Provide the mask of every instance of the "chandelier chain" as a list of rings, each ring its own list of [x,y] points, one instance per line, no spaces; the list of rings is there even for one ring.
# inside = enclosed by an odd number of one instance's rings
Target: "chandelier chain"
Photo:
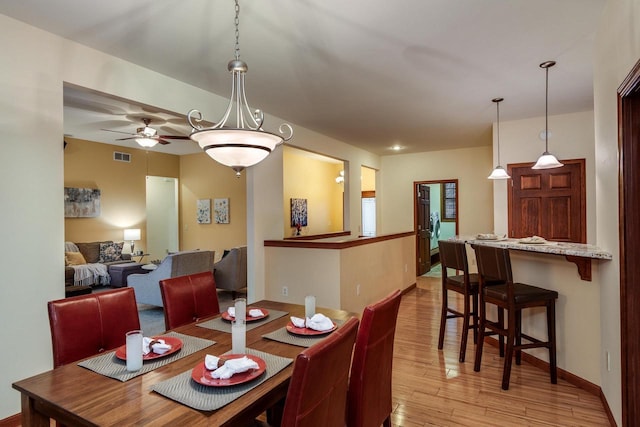
[[[235,26],[235,58],[237,61],[240,57],[239,38],[239,13],[240,9],[238,0],[235,0],[235,18],[234,22]]]

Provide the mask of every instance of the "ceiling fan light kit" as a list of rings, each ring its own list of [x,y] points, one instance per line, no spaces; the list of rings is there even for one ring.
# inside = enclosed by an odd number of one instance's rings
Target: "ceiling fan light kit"
[[[228,106],[220,121],[211,127],[205,128],[200,124],[203,120],[202,114],[199,110],[193,109],[188,112],[187,118],[192,130],[190,137],[195,142],[212,158],[222,164],[232,168],[238,177],[245,168],[255,165],[263,160],[279,145],[286,141],[290,140],[293,135],[293,128],[288,124],[281,124],[278,130],[280,135],[263,130],[264,113],[260,110],[251,111],[246,98],[244,81],[248,66],[244,61],[240,60],[239,41],[239,2],[235,0],[235,59],[229,62],[228,69],[232,74],[232,91]]]
[[[548,80],[549,68],[555,65],[556,61],[547,61],[540,64],[541,68],[545,69],[546,73],[546,81],[545,104],[545,130],[544,134],[545,144],[545,150],[541,156],[538,159],[536,163],[531,169],[550,169],[564,166],[555,156],[548,151],[548,139],[549,135],[548,124]]]
[[[500,126],[499,103],[505,99],[503,98],[495,98],[491,100],[496,104],[497,116],[497,154],[498,164],[491,173],[488,179],[497,180],[507,179],[511,178],[505,170],[500,164]]]

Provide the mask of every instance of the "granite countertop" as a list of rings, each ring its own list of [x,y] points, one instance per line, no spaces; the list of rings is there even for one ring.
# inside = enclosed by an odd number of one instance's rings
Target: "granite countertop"
[[[471,244],[480,244],[522,251],[579,257],[595,259],[612,260],[612,254],[593,245],[576,243],[547,241],[542,244],[537,244],[521,243],[519,239],[509,238],[493,240],[489,240],[479,239],[475,236],[456,236],[451,240],[462,241]]]

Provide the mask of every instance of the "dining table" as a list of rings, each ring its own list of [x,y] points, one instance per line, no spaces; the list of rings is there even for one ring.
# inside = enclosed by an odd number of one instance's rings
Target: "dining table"
[[[113,350],[53,369],[13,383],[12,387],[21,393],[22,426],[50,426],[50,418],[67,425],[89,426],[138,425],[241,426],[251,425],[254,419],[286,397],[296,356],[306,348],[325,338],[328,333],[301,337],[290,334],[290,316],[305,317],[304,305],[264,300],[250,304],[249,308],[260,308],[272,313],[254,324],[247,322],[246,342],[247,352],[264,356],[277,361],[279,365],[274,369],[267,363],[267,371],[238,393],[234,392],[239,386],[217,387],[204,387],[191,378],[194,368],[202,364],[207,354],[218,356],[231,352],[232,344],[229,322],[218,315],[179,327],[162,335],[182,337],[185,344],[181,349],[160,363],[162,357],[155,360],[139,373],[127,373],[119,364]],[[337,327],[354,314],[343,310],[319,308],[316,311],[332,319]],[[218,398],[219,393],[231,401],[215,409],[197,406],[211,397]],[[220,307],[225,313],[227,307]]]

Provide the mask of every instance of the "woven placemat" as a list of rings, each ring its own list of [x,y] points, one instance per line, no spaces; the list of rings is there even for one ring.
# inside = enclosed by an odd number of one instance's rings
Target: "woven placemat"
[[[326,338],[330,333],[318,335],[305,336],[292,334],[287,331],[286,327],[264,335],[261,337],[268,339],[284,343],[307,348]],[[341,320],[332,320],[339,326],[345,322]]]
[[[215,344],[214,341],[173,332],[162,335],[179,338],[183,344],[180,350],[168,356],[144,362],[141,370],[134,372],[129,372],[126,368],[126,361],[120,359],[115,356],[115,350],[78,363],[78,366],[84,367],[102,375],[124,382],[194,353]]]
[[[159,394],[197,410],[210,411],[216,410],[228,404],[259,385],[292,363],[293,359],[286,358],[255,350],[247,348],[247,353],[262,358],[266,364],[266,370],[264,374],[253,381],[228,387],[212,387],[199,384],[191,378],[192,370],[187,371],[170,379],[153,385],[151,389]]]
[[[228,333],[231,333],[231,323],[219,317],[195,325],[197,326]],[[270,309],[269,314],[266,318],[250,322],[246,322],[246,330],[249,331],[257,327],[265,324],[271,321],[275,320],[288,314],[288,312]]]

